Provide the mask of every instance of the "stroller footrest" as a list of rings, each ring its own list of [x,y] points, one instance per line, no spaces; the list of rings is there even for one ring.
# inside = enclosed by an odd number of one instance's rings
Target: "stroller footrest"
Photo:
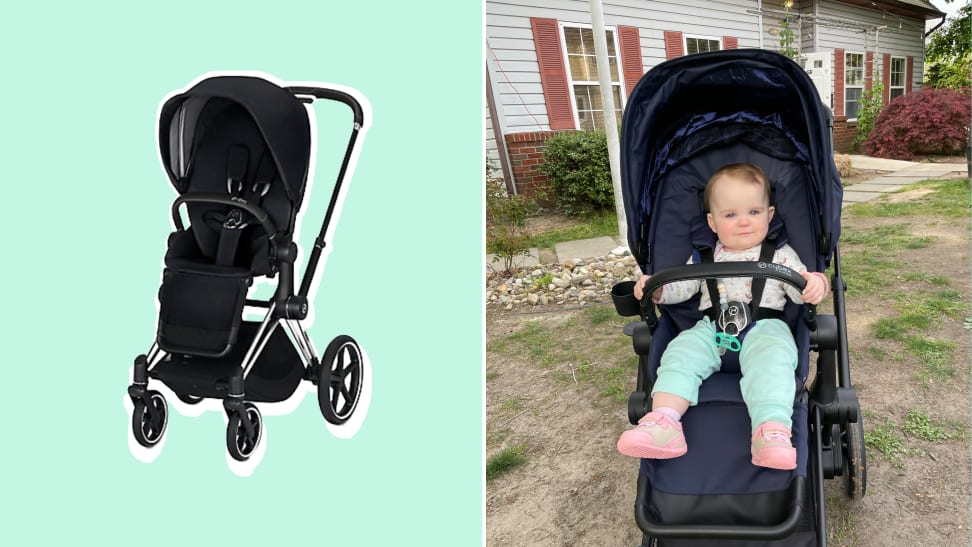
[[[161,349],[171,353],[218,357],[228,353],[237,339],[242,318],[242,311],[247,290],[251,282],[249,274],[225,275],[210,275],[198,272],[169,269],[164,271],[162,287],[159,292],[160,309],[157,341]]]
[[[789,503],[787,512],[784,519],[777,523],[762,525],[707,524],[703,525],[689,524],[664,524],[657,521],[651,514],[646,498],[650,494],[644,491],[651,488],[641,475],[638,486],[638,501],[635,506],[636,521],[640,529],[648,535],[662,539],[714,539],[737,540],[770,540],[788,537],[796,530],[801,521],[805,496],[805,478],[801,476],[794,477],[788,492]]]

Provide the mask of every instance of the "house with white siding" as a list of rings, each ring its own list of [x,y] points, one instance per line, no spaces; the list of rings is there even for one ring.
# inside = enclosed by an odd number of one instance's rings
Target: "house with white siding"
[[[618,125],[628,95],[643,74],[661,62],[679,56],[720,49],[757,48],[780,51],[786,46],[811,75],[823,100],[835,115],[835,149],[847,150],[853,140],[862,94],[881,82],[884,102],[919,89],[923,77],[925,20],[945,20],[945,15],[926,0],[673,0],[669,1],[601,0]],[[488,160],[506,180],[509,190],[525,193],[544,184],[545,178],[537,172],[545,139],[561,131],[603,129],[589,0],[485,0],[486,121],[484,138]]]

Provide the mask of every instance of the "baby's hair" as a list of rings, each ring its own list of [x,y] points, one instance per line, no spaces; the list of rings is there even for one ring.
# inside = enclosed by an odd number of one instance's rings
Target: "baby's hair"
[[[747,163],[736,163],[723,166],[710,178],[705,188],[703,196],[704,202],[707,209],[711,209],[711,193],[715,182],[724,177],[730,177],[739,180],[761,185],[768,202],[771,195],[771,188],[768,179],[762,169],[756,165]]]

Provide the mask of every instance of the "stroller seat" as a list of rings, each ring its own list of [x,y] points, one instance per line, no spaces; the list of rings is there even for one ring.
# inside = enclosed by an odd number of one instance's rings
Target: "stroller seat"
[[[225,356],[236,342],[246,293],[255,276],[272,274],[269,240],[273,238],[288,239],[291,235],[294,210],[279,179],[272,154],[252,115],[236,102],[207,98],[189,98],[176,108],[169,130],[171,171],[178,179],[184,196],[210,195],[242,200],[252,208],[262,209],[276,231],[270,234],[247,210],[232,204],[205,202],[187,202],[190,228],[172,233],[169,238],[160,297],[158,342],[163,351],[211,357]],[[197,305],[200,301],[208,302],[203,310]],[[186,126],[199,128],[186,132]]]
[[[794,375],[794,396],[792,438],[797,451],[797,468],[789,471],[758,467],[752,464],[749,443],[751,422],[740,388],[741,375],[738,352],[728,351],[722,356],[721,369],[701,383],[696,404],[681,418],[689,451],[683,456],[671,459],[641,460],[636,514],[647,528],[661,522],[670,527],[684,526],[697,529],[725,526],[784,530],[812,520],[812,509],[805,502],[808,455],[808,398],[804,387],[809,369],[810,336],[800,305],[788,302],[781,317],[790,327],[797,345],[798,362]],[[703,315],[698,309],[700,295],[684,303],[667,306],[655,328],[645,360],[649,363],[660,363],[662,353],[679,332],[692,326]],[[674,240],[690,240],[698,261],[699,251],[714,248],[715,238],[701,214],[690,221],[688,230],[675,228],[668,233]],[[770,225],[771,247],[777,248],[788,242],[782,214],[774,217]],[[631,416],[633,423],[650,408],[649,399],[643,398],[643,406],[635,410]],[[707,169],[710,161],[703,157],[697,159],[691,170]],[[657,367],[652,367],[648,379],[652,384],[657,376]],[[741,148],[731,147],[734,154],[742,154]],[[739,338],[743,343],[748,329]]]

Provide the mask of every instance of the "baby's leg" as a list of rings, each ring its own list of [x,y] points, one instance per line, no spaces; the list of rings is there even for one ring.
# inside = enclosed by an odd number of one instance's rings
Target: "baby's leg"
[[[746,404],[751,418],[753,432],[761,424],[768,421],[778,422],[788,428],[792,426],[793,405],[796,387],[794,372],[797,365],[797,349],[789,328],[783,321],[776,319],[764,319],[756,323],[746,336],[741,349],[739,358],[742,377],[740,383],[743,399]]]
[[[686,453],[687,449],[680,422],[681,417],[690,405],[696,404],[699,386],[703,380],[720,368],[720,359],[714,344],[714,327],[708,319],[704,319],[691,328],[678,335],[669,345],[663,354],[652,396],[652,411],[640,419],[638,427],[624,432],[617,443],[618,451],[633,457],[661,459],[678,457]]]
[[[715,326],[707,317],[691,328],[682,332],[671,341],[663,353],[652,392],[653,400],[653,410],[660,407],[658,397],[661,396],[661,402],[672,402],[666,395],[671,395],[684,400],[686,404],[675,409],[682,415],[688,407],[697,404],[698,391],[702,382],[721,368],[721,360],[714,342]]]
[[[742,373],[741,390],[751,418],[752,430],[752,463],[759,466],[787,470],[796,468],[797,453],[791,441],[793,403],[796,387],[794,373],[797,363],[797,350],[789,329],[781,320],[760,320],[745,337],[740,353],[740,364]]]

